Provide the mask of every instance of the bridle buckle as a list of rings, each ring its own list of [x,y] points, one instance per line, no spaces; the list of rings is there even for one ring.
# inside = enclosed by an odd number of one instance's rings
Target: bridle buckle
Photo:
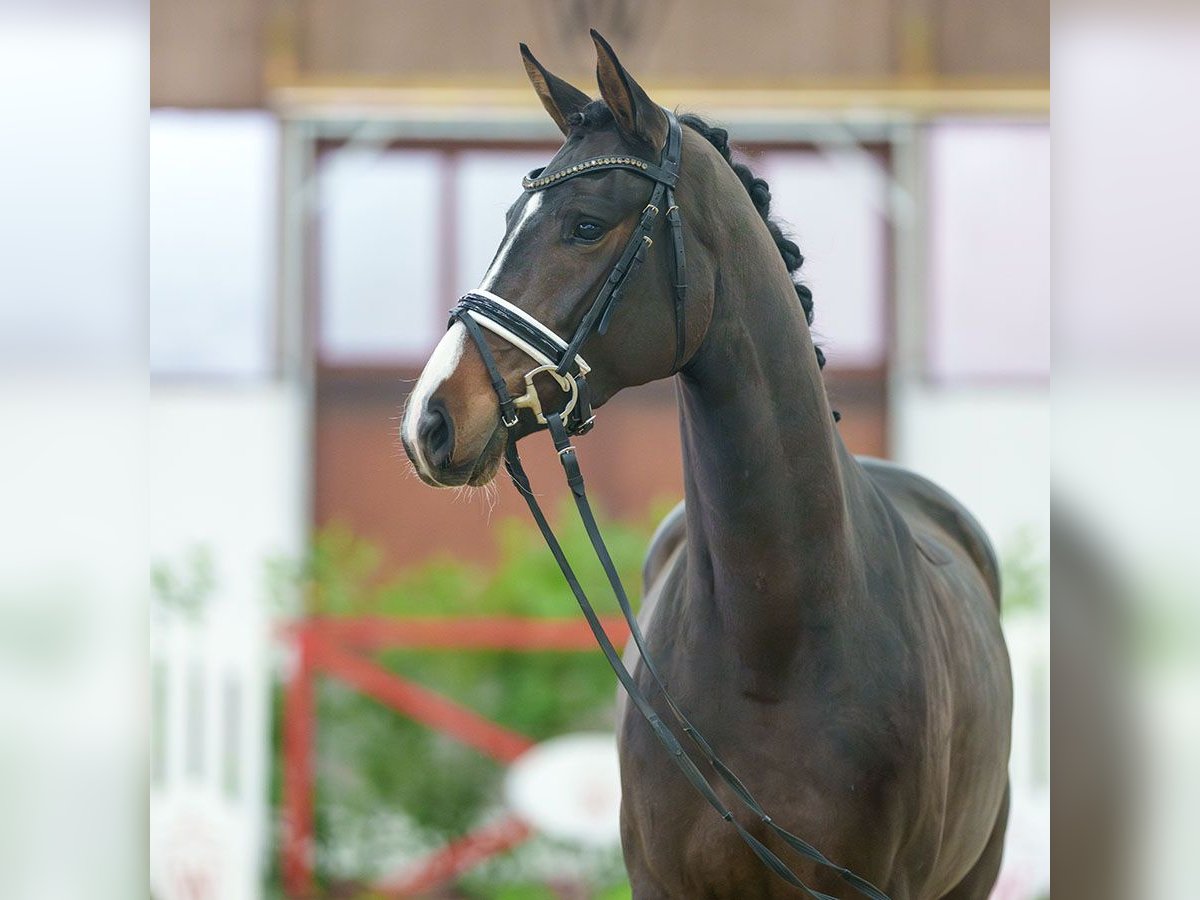
[[[559,415],[565,420],[574,409],[578,401],[578,385],[573,375],[559,375],[556,365],[543,365],[529,371],[524,377],[527,392],[513,400],[513,405],[518,408],[527,408],[533,411],[537,422],[545,426],[547,422],[534,381],[535,376],[544,372],[549,373],[559,385],[563,392],[570,395]]]

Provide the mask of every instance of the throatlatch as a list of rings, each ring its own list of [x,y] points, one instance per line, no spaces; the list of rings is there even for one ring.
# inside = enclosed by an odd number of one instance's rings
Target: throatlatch
[[[685,345],[686,278],[682,222],[674,197],[682,144],[681,128],[674,114],[666,111],[670,130],[659,165],[627,156],[598,157],[546,174],[536,169],[522,180],[526,191],[539,191],[578,176],[608,169],[625,169],[654,181],[654,188],[624,251],[568,342],[529,314],[488,290],[468,292],[451,311],[449,323],[462,322],[478,348],[498,399],[504,425],[511,430],[519,425],[519,409],[530,409],[538,429],[548,428],[588,537],[609,581],[634,642],[671,715],[734,795],[768,830],[808,860],[832,870],[863,896],[876,900],[889,900],[888,896],[864,878],[828,859],[819,849],[776,824],[685,715],[668,690],[645,644],[644,637],[591,509],[571,436],[587,433],[594,423],[586,377],[590,369],[578,351],[591,335],[605,333],[623,289],[654,243],[649,234],[664,207],[672,241],[676,332],[675,371],[682,365]],[[562,572],[603,654],[629,697],[686,778],[770,870],[817,900],[838,900],[805,884],[791,868],[735,818],[686,750],[637,685],[605,631],[537,501],[517,451],[517,438],[510,436],[505,453],[505,469],[526,502],[537,525]],[[538,364],[524,376],[525,394],[513,398],[485,337],[485,329],[523,352]],[[539,374],[551,377],[566,396],[561,409],[547,413],[542,407],[534,380]]]

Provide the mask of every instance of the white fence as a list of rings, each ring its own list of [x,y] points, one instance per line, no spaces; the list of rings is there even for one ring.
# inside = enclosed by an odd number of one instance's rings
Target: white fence
[[[156,387],[151,405],[152,557],[182,585],[175,596],[155,604],[152,625],[151,686],[152,724],[150,814],[150,884],[156,900],[251,900],[262,895],[268,844],[269,668],[271,614],[266,562],[273,557],[299,558],[302,551],[304,490],[298,448],[303,447],[298,393],[275,384],[226,388]],[[211,561],[211,584],[207,585],[197,561],[198,555]]]

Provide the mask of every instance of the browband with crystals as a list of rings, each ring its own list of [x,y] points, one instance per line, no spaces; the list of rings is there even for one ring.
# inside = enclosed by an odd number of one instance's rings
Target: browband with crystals
[[[540,190],[555,184],[564,179],[596,171],[612,169],[625,169],[674,187],[677,175],[645,161],[630,156],[603,156],[591,158],[582,162],[565,167],[548,175],[543,175],[544,168],[534,169],[522,179],[522,187],[528,191]]]

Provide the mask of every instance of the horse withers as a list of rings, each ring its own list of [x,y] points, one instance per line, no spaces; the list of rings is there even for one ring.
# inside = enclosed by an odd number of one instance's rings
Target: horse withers
[[[668,717],[662,685],[775,820],[735,813],[742,840],[670,762],[654,729],[632,705],[621,711],[622,843],[635,899],[789,897],[803,893],[764,865],[754,843],[787,860],[809,887],[832,896],[849,896],[844,866],[898,899],[986,898],[997,877],[1007,819],[1012,680],[999,620],[999,571],[987,537],[972,516],[942,489],[897,465],[851,456],[837,432],[820,373],[823,358],[811,339],[812,295],[793,276],[803,257],[770,219],[767,185],[731,159],[726,134],[693,116],[674,117],[653,102],[596,34],[598,101],[547,71],[522,47],[529,80],[566,142],[544,170],[531,176],[507,215],[507,232],[478,290],[464,299],[410,396],[402,424],[403,443],[421,479],[437,487],[488,484],[519,439],[551,423],[558,443],[590,426],[590,413],[622,388],[674,376],[681,421],[686,501],[660,526],[647,556],[641,625],[656,671],[632,652],[634,690]],[[836,867],[797,857],[780,833],[805,835]],[[712,777],[717,802],[736,807],[737,790]],[[669,150],[676,134],[681,142],[672,167]]]

